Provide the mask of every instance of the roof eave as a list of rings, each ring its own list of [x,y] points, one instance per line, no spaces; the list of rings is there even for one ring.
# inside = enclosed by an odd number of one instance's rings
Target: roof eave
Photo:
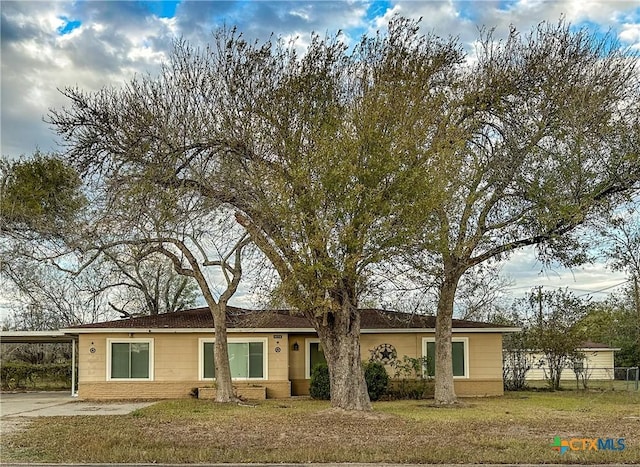
[[[66,334],[76,335],[83,334],[124,333],[141,333],[145,334],[152,333],[214,333],[214,328],[103,328],[99,328],[68,328],[59,330]],[[289,334],[304,333],[316,333],[315,328],[228,328],[227,333],[285,333]],[[373,328],[371,329],[361,329],[361,334],[389,334],[412,333],[435,333],[435,328]],[[498,327],[494,328],[453,328],[451,332],[458,333],[511,333],[521,331],[521,328],[509,328]]]
[[[61,330],[51,330],[49,331],[0,331],[0,342],[5,343],[64,343],[71,342],[73,336]]]
[[[600,347],[596,347],[598,348],[580,348],[576,349],[577,351],[584,352],[588,352],[607,351],[619,351],[622,349],[620,348]]]

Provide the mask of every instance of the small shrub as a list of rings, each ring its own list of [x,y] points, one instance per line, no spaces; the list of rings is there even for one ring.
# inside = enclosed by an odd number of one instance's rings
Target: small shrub
[[[432,396],[434,386],[432,376],[428,374],[430,359],[427,357],[413,358],[405,355],[402,360],[396,360],[392,365],[394,371],[394,380],[389,391],[389,396],[393,399],[424,399]]]
[[[387,393],[389,382],[389,377],[384,366],[378,362],[364,363],[364,373],[370,400],[375,401]],[[329,371],[326,363],[320,363],[313,368],[311,373],[310,394],[313,399],[326,400],[330,400],[331,397]]]
[[[389,386],[388,395],[391,400],[419,400],[433,398],[435,390],[435,384],[433,380],[424,380],[391,380]]]
[[[369,362],[364,364],[364,374],[370,400],[375,402],[387,393],[389,382],[389,376],[383,364],[379,362]]]
[[[328,367],[326,363],[320,363],[315,365],[311,372],[310,393],[311,397],[315,399],[325,400],[329,400],[331,396],[330,389],[330,380]]]

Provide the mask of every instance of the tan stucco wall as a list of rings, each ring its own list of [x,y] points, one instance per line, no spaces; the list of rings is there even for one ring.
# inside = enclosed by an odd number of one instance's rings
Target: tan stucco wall
[[[460,379],[456,378],[455,383],[456,392],[460,395],[503,395],[502,370],[502,336],[498,333],[455,333],[454,337],[468,338],[469,372],[469,378]],[[394,346],[400,359],[405,355],[415,358],[422,356],[423,348],[423,338],[434,338],[434,333],[391,333],[387,334],[362,334],[360,343],[362,360],[369,360],[371,356],[371,351],[381,344],[386,343]],[[290,343],[299,342],[299,351],[290,350],[290,375],[292,382],[292,395],[305,395],[309,393],[309,380],[305,378],[305,340],[315,336],[305,335],[291,335],[289,339]],[[387,365],[387,372],[394,378],[394,369]]]
[[[212,381],[199,381],[199,338],[212,338],[213,334],[199,333],[106,333],[80,335],[78,350],[79,366],[79,397],[89,399],[155,398],[187,397],[193,388],[213,385]],[[267,398],[280,398],[308,394],[309,381],[305,376],[306,340],[315,336],[308,334],[229,333],[229,338],[267,338],[268,380],[235,381],[235,385],[252,384],[264,385],[267,389]],[[502,395],[502,348],[501,335],[497,333],[455,333],[454,337],[468,337],[469,378],[455,380],[456,392],[460,395]],[[107,381],[107,339],[126,339],[131,338],[153,339],[154,355],[154,381]],[[400,358],[404,355],[415,357],[422,356],[423,338],[434,336],[428,333],[391,333],[387,334],[361,334],[361,354],[363,360],[369,360],[372,350],[380,344],[387,343],[395,347]],[[393,377],[394,369],[387,367],[389,374]],[[299,350],[292,350],[296,342]]]
[[[497,333],[454,333],[452,338],[468,338],[469,374],[469,380],[487,380],[491,381],[498,380],[502,381],[502,335]],[[375,334],[364,334],[361,339],[361,354],[364,360],[368,360],[371,356],[371,351],[381,344],[386,343],[393,345],[396,349],[399,358],[405,355],[415,358],[423,355],[423,338],[433,338],[434,334],[423,334],[389,334],[385,335]],[[394,369],[387,367],[389,374],[393,377]]]
[[[293,383],[296,380],[305,380],[305,339],[310,338],[315,338],[315,336],[309,334],[305,335],[299,334],[289,334],[289,376]],[[308,384],[306,392],[301,393],[296,391],[295,382],[292,386],[292,394],[296,395],[303,394],[308,394]],[[293,347],[297,342],[298,346],[298,350],[294,352]]]
[[[103,334],[80,335],[78,349],[79,368],[78,385],[80,398],[108,398],[112,399],[131,398],[163,398],[186,397],[194,387],[212,385],[212,381],[199,381],[199,338],[212,338],[212,334],[200,333],[177,334],[173,333],[106,333]],[[153,381],[107,381],[107,339],[128,339],[130,338],[153,339]],[[247,333],[243,334],[230,333],[228,338],[267,338],[267,370],[268,380],[237,381],[233,384],[258,384],[266,386],[268,398],[290,397],[290,384],[288,374],[288,338],[286,334]]]
[[[473,334],[468,334],[455,334],[454,336],[466,337],[469,338],[469,355],[470,379],[481,381],[492,381],[499,380],[502,388],[502,334],[477,333]]]
[[[390,344],[394,346],[397,352],[398,358],[401,359],[405,355],[414,358],[421,356],[421,347],[422,337],[428,336],[428,334],[399,334],[363,334],[361,337],[361,356],[363,361],[367,361],[371,359],[372,351],[381,344]],[[392,378],[394,371],[391,367],[386,366],[387,371]]]

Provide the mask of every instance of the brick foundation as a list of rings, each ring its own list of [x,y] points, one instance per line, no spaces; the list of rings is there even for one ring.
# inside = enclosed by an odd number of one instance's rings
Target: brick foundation
[[[204,386],[202,381],[168,382],[154,381],[150,382],[146,381],[127,382],[123,381],[110,381],[108,382],[80,382],[78,389],[78,395],[80,399],[89,400],[121,400],[144,399],[173,399],[190,397],[194,389]],[[278,399],[291,397],[291,383],[287,381],[266,381],[257,388],[255,383],[233,383],[241,397],[246,390],[249,395],[252,386],[266,395],[261,398]],[[246,398],[257,399],[260,397],[250,397]]]

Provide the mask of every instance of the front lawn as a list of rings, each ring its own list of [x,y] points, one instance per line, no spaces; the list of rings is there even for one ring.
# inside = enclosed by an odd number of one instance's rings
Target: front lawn
[[[209,401],[190,399],[162,402],[125,416],[95,416],[39,418],[25,430],[2,438],[2,462],[31,462],[205,463],[220,462],[303,462],[492,463],[631,463],[640,461],[640,392],[618,391],[581,391],[511,393],[497,398],[463,399],[459,407],[437,408],[429,401],[375,402],[373,414],[344,413],[330,409],[327,402],[300,400],[268,400],[255,406],[217,405]],[[551,448],[555,436],[567,441],[573,438],[624,438],[625,450],[570,450],[563,455]]]

